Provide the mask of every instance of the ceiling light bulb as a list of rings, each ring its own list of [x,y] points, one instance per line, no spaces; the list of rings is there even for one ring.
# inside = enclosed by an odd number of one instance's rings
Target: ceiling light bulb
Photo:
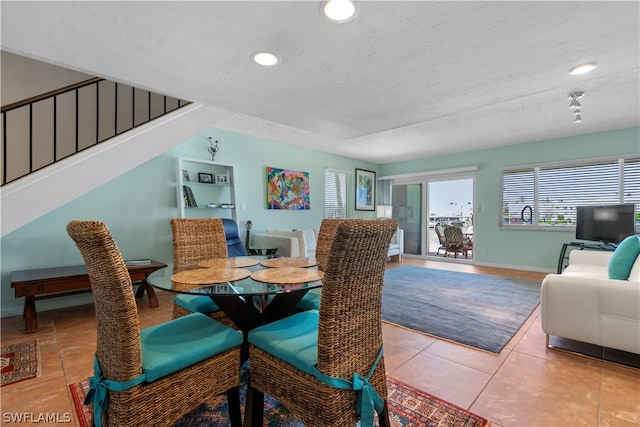
[[[574,116],[577,116],[581,114],[581,110],[579,109],[577,109],[573,111]]]
[[[575,117],[574,123],[580,123],[582,122],[581,115],[579,114],[578,113]]]
[[[333,21],[340,22],[344,22],[348,20],[354,16],[355,12],[355,5],[349,0],[330,0],[324,5],[323,11],[326,17]]]
[[[277,64],[280,62],[278,57],[276,55],[266,52],[257,52],[252,55],[253,60],[259,65],[268,66],[272,66]]]
[[[574,67],[569,70],[569,74],[574,75],[579,75],[587,73],[593,70],[597,67],[597,63],[593,62],[594,63],[586,63],[578,65]]]

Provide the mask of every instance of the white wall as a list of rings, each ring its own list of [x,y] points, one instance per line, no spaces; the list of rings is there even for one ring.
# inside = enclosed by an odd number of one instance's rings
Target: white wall
[[[5,106],[12,103],[79,82],[94,77],[89,75],[42,62],[4,51],[0,51],[0,62],[2,69],[0,77],[1,90],[0,95],[1,106]]]

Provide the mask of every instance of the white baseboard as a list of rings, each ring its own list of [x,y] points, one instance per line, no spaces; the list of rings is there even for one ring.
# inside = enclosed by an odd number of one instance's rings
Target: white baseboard
[[[526,266],[508,264],[479,262],[472,259],[458,258],[430,257],[426,257],[404,253],[403,257],[406,258],[435,261],[465,264],[470,264],[480,266],[499,268],[509,269],[533,272],[550,273],[556,273],[556,269],[552,269],[540,267]]]

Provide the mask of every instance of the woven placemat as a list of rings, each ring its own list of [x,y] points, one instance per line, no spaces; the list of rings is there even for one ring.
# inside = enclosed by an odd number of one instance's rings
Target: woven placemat
[[[324,273],[318,270],[314,269],[294,267],[283,267],[279,268],[271,268],[255,272],[251,274],[251,278],[254,280],[266,283],[277,284],[297,284],[317,281],[322,279],[324,277]]]
[[[248,267],[256,265],[259,263],[259,260],[249,257],[233,257],[231,258],[216,258],[199,262],[198,265],[205,268],[237,268]]]
[[[203,268],[199,269],[189,270],[174,274],[171,278],[173,282],[189,284],[194,284],[203,285],[224,283],[241,280],[248,277],[252,274],[249,270],[236,268]]]
[[[276,258],[264,260],[260,261],[260,264],[265,267],[274,268],[288,267],[305,268],[312,267],[317,265],[315,258],[299,258],[279,257],[281,258]]]

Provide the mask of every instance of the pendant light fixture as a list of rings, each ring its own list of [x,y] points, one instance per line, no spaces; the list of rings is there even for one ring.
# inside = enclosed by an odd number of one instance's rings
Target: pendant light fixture
[[[582,106],[579,101],[584,95],[584,92],[580,91],[569,93],[568,97],[570,101],[569,109],[572,110],[574,117],[574,123],[581,123],[582,121],[581,114],[581,110]]]

